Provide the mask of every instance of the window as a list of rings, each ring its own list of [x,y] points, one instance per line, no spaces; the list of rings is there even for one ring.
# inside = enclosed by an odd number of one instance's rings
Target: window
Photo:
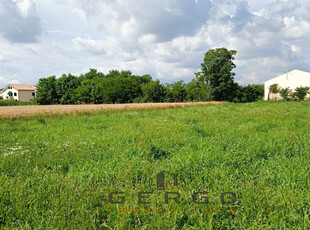
[[[17,96],[17,94],[18,93],[14,92],[14,96]]]
[[[35,97],[35,92],[32,92],[32,96]]]

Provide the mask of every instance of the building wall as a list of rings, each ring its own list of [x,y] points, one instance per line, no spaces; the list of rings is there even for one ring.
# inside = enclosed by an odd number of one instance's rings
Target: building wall
[[[298,87],[302,86],[303,87],[307,86],[310,87],[310,73],[298,70],[294,70],[269,80],[264,83],[264,100],[268,100],[268,95],[270,100],[271,99],[280,99],[280,95],[269,95],[269,87],[274,84],[278,84],[280,88],[286,88],[288,87],[293,90]]]
[[[35,91],[26,90],[24,91],[20,90],[20,91],[12,87],[12,89],[7,88],[3,93],[3,99],[5,100],[9,100],[26,101],[30,101],[34,99],[36,97],[32,96],[32,93],[35,93]],[[12,91],[13,95],[12,97],[8,96],[8,92]]]
[[[36,97],[32,96],[32,93],[35,93],[35,91],[19,91],[19,99],[17,100],[22,101],[31,101]]]
[[[18,100],[18,94],[19,96],[18,91],[19,90],[17,90],[14,88],[10,89],[8,88],[4,91],[3,92],[3,99],[6,100]],[[10,90],[13,94],[13,95],[11,98],[10,96],[9,98],[8,93]],[[15,96],[14,96],[15,94],[17,95]]]

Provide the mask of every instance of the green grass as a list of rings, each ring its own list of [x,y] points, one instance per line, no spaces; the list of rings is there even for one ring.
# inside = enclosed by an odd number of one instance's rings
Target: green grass
[[[20,228],[25,229],[197,229],[310,229],[310,102],[259,102],[258,103],[213,105],[163,110],[151,110],[76,116],[42,117],[24,119],[13,121],[0,119],[0,224],[2,229]],[[156,174],[165,171],[181,176],[180,185],[190,188],[167,188],[163,190],[153,190],[156,186]],[[209,204],[194,204],[192,198],[193,192],[208,191]],[[110,204],[109,199],[110,192],[124,192],[125,204]],[[227,192],[236,193],[237,201],[229,205],[221,203],[221,194]],[[178,192],[180,196],[180,204],[172,201],[165,205],[165,192]],[[147,200],[151,204],[138,204],[138,192],[153,191]],[[140,208],[140,213],[131,213],[130,208]],[[117,208],[128,208],[126,213],[119,213]],[[156,207],[163,208],[164,212],[156,214]],[[231,207],[237,209],[236,213],[230,212]],[[213,212],[206,212],[210,207]],[[195,207],[199,208],[196,214]]]
[[[0,98],[0,106],[9,106],[24,105],[36,105],[36,103],[32,101],[27,102],[12,100],[1,100]]]

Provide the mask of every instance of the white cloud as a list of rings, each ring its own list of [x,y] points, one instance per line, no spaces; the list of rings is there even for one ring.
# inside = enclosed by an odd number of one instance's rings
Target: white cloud
[[[250,0],[220,0],[216,1],[202,0],[190,0],[144,1],[107,0],[103,1],[91,0],[3,0],[0,4],[0,20],[8,23],[0,23],[0,75],[9,77],[24,83],[35,83],[41,77],[71,72],[75,73],[84,72],[91,68],[96,68],[107,73],[111,69],[127,69],[137,74],[149,73],[155,78],[159,78],[163,81],[170,81],[178,79],[188,80],[194,77],[194,73],[199,70],[204,54],[209,48],[224,47],[238,51],[235,61],[237,65],[236,74],[236,79],[244,84],[253,83],[260,83],[276,74],[295,68],[309,70],[310,56],[308,45],[310,37],[310,2],[299,0],[290,1],[286,0],[264,0],[260,1]]]
[[[310,26],[309,22],[302,20],[297,20],[294,15],[290,17],[285,17],[284,16],[283,21],[285,25],[284,31],[285,29],[285,36],[288,38],[295,38],[306,37],[310,38],[309,31],[310,33]]]
[[[30,43],[37,42],[38,38],[41,34],[41,29],[40,19],[39,19],[36,11],[36,7],[32,0],[15,1],[5,0],[0,1],[0,34],[8,40],[12,42],[21,43]]]
[[[249,83],[254,84],[260,83],[256,72],[252,72],[252,73],[244,75],[243,75],[241,79],[237,80],[238,83],[242,85],[245,85]]]
[[[4,57],[4,56],[0,54],[0,63],[3,62],[1,63],[8,62],[8,59]]]
[[[123,25],[129,22],[132,23],[133,17],[135,21],[134,23],[135,33],[129,34],[124,38],[131,42],[131,39],[136,39],[140,36],[137,34],[156,34],[157,38],[163,41],[168,41],[176,37],[195,33],[205,22],[208,18],[211,5],[209,0],[199,1],[196,4],[194,1],[182,0],[177,1],[173,0],[161,1],[150,1],[142,2],[138,0],[127,1],[123,0],[111,1],[92,1],[80,0],[78,1],[65,1],[69,4],[84,11],[90,22],[105,34],[119,36],[120,32],[119,28]]]
[[[6,86],[8,84],[20,84],[20,81],[18,80],[10,80],[6,78],[0,76],[0,86],[1,86],[0,88],[2,88]]]
[[[106,53],[106,51],[108,48],[106,45],[105,41],[99,40],[97,40],[97,41],[90,38],[84,39],[80,37],[76,37],[73,41],[74,47],[79,51],[84,52],[95,55],[101,55]]]
[[[2,77],[0,75],[0,87],[2,87],[6,84],[6,80]]]
[[[13,0],[14,3],[15,1],[23,17],[27,17],[29,15],[35,15],[36,13],[34,4],[32,0],[20,0],[22,1]]]
[[[18,80],[12,80],[11,79],[10,84],[20,84],[20,81]]]
[[[291,46],[291,50],[293,53],[297,53],[301,52],[302,48],[299,46],[292,44]]]

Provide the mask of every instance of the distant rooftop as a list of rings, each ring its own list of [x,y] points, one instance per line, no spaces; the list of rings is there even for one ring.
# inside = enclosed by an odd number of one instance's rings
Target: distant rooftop
[[[9,84],[9,86],[11,86],[16,89],[19,90],[28,91],[32,91],[36,89],[36,85],[19,84]]]

